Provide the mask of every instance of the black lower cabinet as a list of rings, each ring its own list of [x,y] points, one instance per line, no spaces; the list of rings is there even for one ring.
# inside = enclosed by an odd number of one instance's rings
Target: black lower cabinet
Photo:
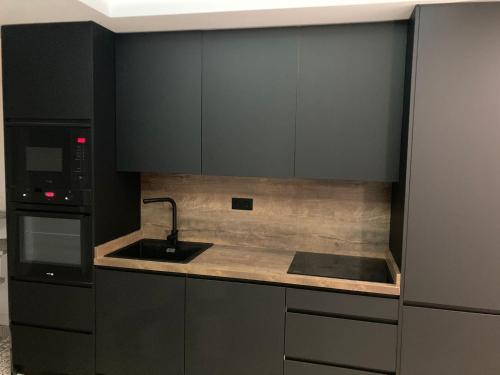
[[[286,358],[299,359],[309,361],[362,369],[367,369],[382,372],[394,372],[396,364],[397,325],[357,320],[288,312],[286,322]]]
[[[26,375],[41,375],[54,374],[77,375],[89,375],[94,374],[94,336],[91,334],[79,333],[18,325],[15,324],[11,326],[12,340],[12,350],[13,356],[12,360],[14,373],[20,373]]]
[[[144,273],[97,269],[96,274],[96,373],[104,375],[184,375],[184,326],[185,304],[185,278],[181,277]]]
[[[10,314],[11,320],[15,323],[74,331],[79,331],[88,333],[92,333],[94,329],[94,292],[92,288],[19,281],[12,280],[9,282],[10,308]]]
[[[287,288],[286,300],[287,304],[285,346],[286,359],[285,368],[285,375],[364,375],[376,373],[394,373],[396,369],[398,306],[398,299],[373,296],[339,293],[331,291],[316,291],[291,288]]]
[[[401,375],[476,375],[500,375],[500,316],[496,315],[443,310],[437,309],[414,307],[404,307],[402,320]]]
[[[280,287],[201,279],[187,279],[186,307],[186,375],[283,375],[285,304],[285,289]]]

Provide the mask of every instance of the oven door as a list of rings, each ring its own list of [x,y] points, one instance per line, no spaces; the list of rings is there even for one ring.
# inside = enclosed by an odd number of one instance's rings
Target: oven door
[[[92,281],[92,265],[93,253],[91,235],[91,223],[90,216],[82,213],[50,212],[21,210],[13,210],[9,218],[9,253],[11,257],[14,278],[41,281],[80,283],[87,283]]]

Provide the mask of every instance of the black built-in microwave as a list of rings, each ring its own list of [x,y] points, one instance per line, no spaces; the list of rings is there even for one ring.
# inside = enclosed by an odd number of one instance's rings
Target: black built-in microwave
[[[91,201],[91,129],[88,125],[62,124],[35,125],[31,124],[16,123],[5,127],[6,149],[7,197],[9,201],[14,202],[36,203],[79,206],[88,205]]]

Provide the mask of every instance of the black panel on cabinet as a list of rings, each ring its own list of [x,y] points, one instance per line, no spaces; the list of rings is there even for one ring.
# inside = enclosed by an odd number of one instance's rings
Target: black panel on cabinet
[[[201,279],[187,279],[186,340],[186,375],[283,375],[285,289],[280,287]]]
[[[148,171],[197,174],[201,173],[201,51],[201,32],[121,34],[117,36],[116,44],[117,110],[117,119],[118,169],[130,171]]]
[[[367,369],[382,372],[395,372],[396,366],[397,332],[397,325],[314,315],[288,312],[286,318],[286,357],[292,359],[298,359],[321,363],[326,363],[361,369]]]
[[[3,83],[5,119],[14,119],[37,120],[44,119],[92,119],[93,104],[92,100],[93,74],[92,52],[93,28],[92,22],[78,22],[76,23],[63,23],[2,26]]]
[[[30,282],[25,282],[13,280],[9,282],[10,318],[12,322],[24,324],[78,331],[84,331],[90,333],[94,331],[94,292],[92,288],[78,287]]]
[[[13,355],[12,362],[15,372],[20,373],[34,375],[59,374],[74,375],[89,375],[94,374],[94,336],[89,334],[78,333],[25,326],[15,324],[11,326],[12,342],[12,351]]]
[[[403,317],[401,366],[401,375],[448,375],[467,374],[498,375],[500,371],[500,358],[499,354],[500,342],[500,316],[433,309],[412,307],[403,307]]]
[[[291,288],[287,288],[286,293],[287,309],[295,311],[336,316],[350,317],[354,319],[366,319],[367,321],[398,322],[399,303],[399,299],[365,295],[360,295],[345,293],[337,293],[330,291],[321,291]]]
[[[295,29],[260,29],[258,30],[238,30],[205,32],[203,43],[203,80],[202,99],[203,115],[203,174],[218,175],[291,177],[294,173],[294,133],[296,98],[297,46]]]
[[[161,375],[165,374],[178,375],[184,374],[184,320],[185,278],[154,274],[97,269],[96,274],[96,373],[108,375],[133,375],[142,374]]]
[[[500,242],[500,175],[497,171],[500,154],[499,140],[500,136],[498,94],[500,90],[500,3],[477,3],[421,7],[416,26],[418,31],[417,48],[418,59],[414,68],[416,77],[413,88],[414,106],[410,116],[411,139],[410,172],[407,218],[406,255],[404,270],[404,302],[478,311],[500,312],[500,252],[497,247]]]
[[[406,46],[406,22],[388,22],[384,23],[342,25],[301,28],[299,40],[299,69],[297,107],[295,173],[296,177],[359,180],[396,181],[398,177]]]

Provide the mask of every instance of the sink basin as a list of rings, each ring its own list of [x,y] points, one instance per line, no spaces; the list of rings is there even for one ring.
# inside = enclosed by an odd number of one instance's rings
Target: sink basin
[[[147,239],[143,239],[139,241],[106,255],[106,257],[110,257],[145,260],[181,263],[187,263],[207,249],[211,247],[214,244],[208,243],[177,241],[175,248],[168,240]]]

